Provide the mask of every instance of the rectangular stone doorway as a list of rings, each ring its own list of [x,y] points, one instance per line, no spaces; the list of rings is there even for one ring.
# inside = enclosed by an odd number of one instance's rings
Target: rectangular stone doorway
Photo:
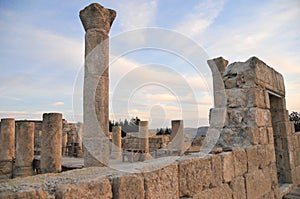
[[[287,112],[285,109],[285,103],[284,98],[281,97],[277,95],[269,94],[270,105],[270,109],[272,121],[273,132],[274,140],[274,144],[276,160],[276,164],[279,187],[280,185],[292,183],[291,178],[291,172],[289,156],[288,139],[287,132],[285,132],[287,125],[288,122],[286,116],[287,118]]]

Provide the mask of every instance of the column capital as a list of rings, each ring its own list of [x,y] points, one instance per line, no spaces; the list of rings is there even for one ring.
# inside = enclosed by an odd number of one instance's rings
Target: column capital
[[[110,30],[112,24],[116,16],[116,11],[115,11],[111,9],[104,8],[104,7],[97,3],[93,3],[81,10],[79,15],[82,23],[86,32],[91,29],[99,29],[103,30],[108,34]]]

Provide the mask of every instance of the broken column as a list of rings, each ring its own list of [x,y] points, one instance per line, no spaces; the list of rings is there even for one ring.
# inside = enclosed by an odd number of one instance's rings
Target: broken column
[[[85,167],[98,166],[104,166],[109,164],[109,140],[108,136],[109,132],[109,112],[108,108],[109,86],[109,32],[116,15],[115,10],[107,9],[97,3],[93,3],[85,8],[86,9],[80,11],[80,18],[86,32],[85,37],[85,58],[84,97],[84,134],[83,138],[84,152],[84,163]]]
[[[62,154],[61,149],[62,151],[62,114],[58,113],[46,113],[44,114],[43,115],[43,121],[41,145],[42,150],[41,151],[41,172],[44,173],[56,173],[61,171]]]
[[[17,121],[19,122],[16,122],[15,132],[16,140],[16,153],[15,164],[13,174],[14,177],[22,177],[29,176],[33,175],[33,169],[32,165],[34,157],[34,122],[21,121]]]
[[[140,150],[143,151],[142,157],[139,159],[142,161],[146,160],[150,160],[153,159],[149,152],[149,136],[148,125],[148,121],[140,121],[139,124],[139,140]]]
[[[11,118],[4,118],[6,119],[1,119],[0,142],[0,149],[1,147],[0,154],[0,179],[7,179],[12,177],[13,159],[14,161],[15,155],[15,120]]]
[[[183,126],[183,120],[173,120],[171,121],[172,129],[171,139],[172,143],[172,148],[176,150],[181,155],[183,155],[185,151],[184,133]]]
[[[119,126],[113,126],[112,129],[112,152],[111,156],[113,160],[114,159],[121,160],[122,152],[122,144],[121,127]]]

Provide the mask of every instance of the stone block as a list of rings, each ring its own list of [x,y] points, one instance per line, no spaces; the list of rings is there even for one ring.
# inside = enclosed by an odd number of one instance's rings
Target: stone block
[[[247,109],[245,108],[230,108],[226,111],[228,112],[229,124],[231,126],[242,126],[242,122],[244,121],[246,115]]]
[[[244,149],[238,149],[240,150],[234,149],[232,152],[233,157],[234,171],[235,177],[239,176],[243,176],[247,171],[247,155]]]
[[[109,199],[113,198],[111,185],[109,180],[105,178],[99,178],[101,179],[96,179],[88,181],[84,181],[79,183],[73,184],[61,184],[57,185],[55,194],[55,198],[59,199],[66,198],[83,198],[87,199],[92,198],[97,198],[99,197]]]
[[[212,171],[211,180],[211,186],[213,187],[217,187],[221,185],[223,181],[222,163],[222,159],[220,155],[212,155],[211,164]]]
[[[226,89],[226,93],[227,105],[229,108],[242,108],[247,107],[247,89],[233,88],[231,89]]]
[[[235,178],[230,182],[230,186],[232,190],[233,195],[233,199],[246,199],[245,181],[244,177],[240,176]]]
[[[234,171],[233,156],[231,152],[226,152],[221,154],[222,160],[222,166],[223,178],[224,182],[230,182],[234,177]]]
[[[194,196],[197,193],[205,189],[210,187],[211,181],[210,183],[212,173],[211,168],[211,158],[209,155],[208,157],[204,157],[198,158],[200,157],[195,158],[187,157],[179,162],[179,190],[180,196],[186,195],[190,196]]]
[[[266,156],[265,147],[260,145],[252,147],[246,149],[246,151],[248,162],[248,173],[259,169],[264,167],[266,164],[266,159],[265,161]]]
[[[250,108],[245,117],[245,123],[251,126],[256,126],[261,127],[266,126],[271,127],[272,125],[271,115],[270,111],[266,109],[256,108]]]
[[[274,139],[273,128],[271,127],[267,127],[268,141],[269,144],[274,144]]]
[[[251,127],[247,126],[243,128],[243,129],[245,136],[246,137],[247,137],[252,145],[257,145],[259,142],[260,136],[259,132],[259,128],[257,127]]]
[[[269,144],[265,146],[266,152],[266,159],[265,157],[266,161],[266,165],[268,165],[272,163],[276,163],[276,159],[275,152],[274,144]]]
[[[263,144],[268,144],[268,136],[266,127],[259,127],[259,144],[265,145]]]
[[[271,182],[271,177],[269,174],[265,173],[260,169],[253,172],[247,173],[245,176],[246,188],[247,198],[255,199],[259,199],[269,192],[271,192],[272,183]]]
[[[17,192],[13,191],[6,191],[0,192],[0,198],[11,199],[23,199],[27,198],[34,199],[46,199],[51,198],[49,193],[45,191],[40,188],[41,189],[37,189],[31,188],[33,189],[23,190],[18,190]]]
[[[145,194],[144,189],[144,178],[139,175],[130,174],[132,175],[127,174],[129,175],[125,175],[117,176],[113,177],[112,181],[113,193],[113,198],[116,199],[127,199],[144,198]]]
[[[227,108],[212,108],[214,109],[210,109],[210,113],[209,118],[210,127],[215,128],[221,128],[228,125],[228,121]]]
[[[222,198],[227,199],[231,199],[232,197],[232,191],[229,186],[228,184],[222,184],[221,186],[214,188],[210,189],[206,189],[197,193],[197,195],[192,198],[199,199],[217,199]]]
[[[0,161],[0,179],[8,179],[12,177],[13,166],[13,162],[11,161]]]
[[[175,199],[179,198],[178,179],[178,165],[174,164],[171,164],[159,170],[151,172],[147,172],[143,174],[144,178],[145,198],[148,199],[170,198],[170,199],[174,198]]]

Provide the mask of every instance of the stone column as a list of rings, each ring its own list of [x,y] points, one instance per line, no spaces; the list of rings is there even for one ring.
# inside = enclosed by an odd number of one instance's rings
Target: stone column
[[[119,126],[113,126],[112,129],[112,156],[111,154],[112,159],[114,159],[121,160],[122,154],[122,144],[121,127]]]
[[[183,155],[185,151],[184,133],[184,131],[183,120],[173,120],[171,121],[172,131],[171,138],[172,144],[172,148],[177,150],[181,156],[182,155]]]
[[[139,124],[139,141],[140,149],[144,151],[144,152],[140,160],[144,161],[145,160],[149,160],[153,159],[149,152],[149,138],[148,125],[148,121],[140,121]]]
[[[80,11],[80,18],[86,32],[85,37],[85,58],[84,93],[84,134],[83,138],[84,150],[84,163],[85,167],[98,166],[104,166],[109,164],[109,141],[108,137],[109,129],[109,109],[108,101],[109,93],[109,37],[108,35],[112,24],[117,13],[113,10],[107,9],[97,3],[93,3],[85,8],[86,9]]]
[[[62,154],[61,156],[62,144],[62,114],[58,113],[46,113],[44,114],[43,115],[43,125],[42,129],[43,133],[42,132],[41,146],[42,150],[41,151],[41,172],[44,173],[53,173],[60,172],[61,170]]]
[[[29,176],[33,175],[33,169],[32,165],[34,157],[34,122],[18,121],[20,122],[16,122],[15,132],[16,136],[16,156],[14,170],[13,175],[14,177]]]
[[[83,152],[82,148],[83,150],[82,144],[83,128],[83,124],[78,122],[76,125],[76,131],[77,135],[76,138],[76,142],[78,145],[77,157],[82,158],[83,156]]]
[[[15,120],[11,118],[10,118],[1,119],[0,143],[0,179],[7,179],[12,177],[13,159],[14,161],[15,155]]]

